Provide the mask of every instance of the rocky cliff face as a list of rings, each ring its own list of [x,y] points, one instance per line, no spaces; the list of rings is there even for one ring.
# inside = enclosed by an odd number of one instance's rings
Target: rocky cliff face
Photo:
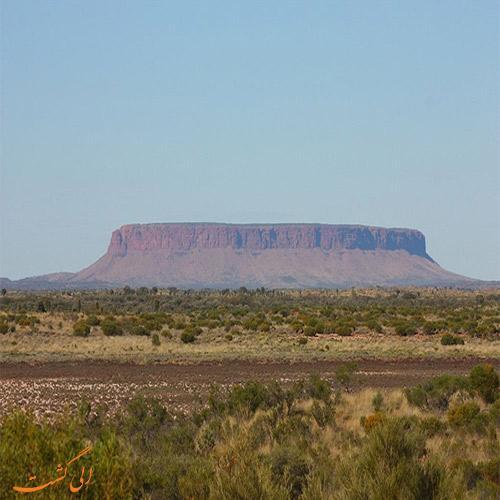
[[[124,256],[131,252],[163,251],[170,252],[181,252],[196,249],[226,249],[260,251],[274,249],[320,249],[325,251],[358,250],[376,251],[381,250],[403,250],[413,255],[417,255],[431,260],[426,252],[424,235],[419,231],[407,229],[389,229],[377,227],[346,225],[302,224],[247,225],[225,224],[140,224],[124,226],[113,232],[107,254],[113,256]]]

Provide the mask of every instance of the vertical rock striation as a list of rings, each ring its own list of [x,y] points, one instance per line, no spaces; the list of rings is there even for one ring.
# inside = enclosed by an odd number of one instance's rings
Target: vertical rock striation
[[[226,249],[260,251],[275,249],[320,249],[325,251],[358,250],[374,251],[381,250],[403,250],[413,255],[417,255],[431,260],[426,251],[424,234],[416,230],[347,225],[305,224],[261,224],[257,225],[177,223],[179,224],[146,224],[126,225],[113,232],[108,251],[109,255],[122,257],[131,252],[159,251],[180,252],[196,249]]]

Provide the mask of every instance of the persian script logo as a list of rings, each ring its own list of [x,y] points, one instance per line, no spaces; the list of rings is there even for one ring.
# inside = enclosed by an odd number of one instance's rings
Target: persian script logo
[[[59,483],[64,480],[67,474],[69,466],[85,455],[91,452],[92,448],[89,446],[80,451],[75,457],[68,461],[63,469],[62,465],[58,463],[57,470],[57,478],[37,486],[13,486],[13,490],[20,493],[31,493],[43,490],[48,487]],[[69,483],[69,489],[72,493],[76,493],[89,484],[92,477],[93,469],[91,466],[88,472],[88,478],[85,482],[85,467],[82,466],[81,475],[79,481],[79,485],[73,487],[73,479]],[[30,475],[28,479],[29,482],[35,480],[37,476]]]

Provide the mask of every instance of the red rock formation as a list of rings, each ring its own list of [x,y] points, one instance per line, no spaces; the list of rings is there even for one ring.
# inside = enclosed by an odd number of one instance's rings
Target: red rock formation
[[[480,282],[448,272],[432,260],[426,252],[424,235],[418,231],[407,229],[391,229],[353,225],[301,224],[248,224],[170,223],[164,224],[126,225],[114,231],[106,254],[93,264],[78,273],[27,278],[16,282],[0,281],[10,288],[96,288],[104,286],[169,286],[203,288],[259,287],[274,288],[329,288],[353,286],[398,285],[479,286]]]
[[[425,238],[419,231],[407,229],[389,229],[377,227],[342,225],[310,224],[273,224],[251,225],[221,224],[160,224],[126,225],[113,232],[107,254],[114,256],[125,256],[129,252],[138,252],[162,250],[172,252],[199,249],[231,248],[237,250],[241,249],[259,251],[271,249],[307,249],[318,248],[326,251],[333,250],[401,250],[430,259],[425,250]]]
[[[197,223],[126,225],[113,232],[107,253],[94,264],[75,275],[70,281],[78,284],[102,282],[120,285],[143,286],[216,287],[220,288],[245,286],[250,287],[264,286],[270,288],[293,287],[327,287],[393,285],[434,285],[467,284],[468,279],[448,272],[433,261],[426,252],[424,235],[417,230],[343,225],[301,224],[250,224],[246,225]]]

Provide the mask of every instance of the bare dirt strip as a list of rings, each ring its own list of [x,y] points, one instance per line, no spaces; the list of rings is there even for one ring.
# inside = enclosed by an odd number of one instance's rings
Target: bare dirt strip
[[[316,373],[334,383],[336,370],[341,362],[324,361],[287,363],[279,362],[224,361],[198,364],[151,364],[147,365],[95,362],[29,364],[25,363],[0,363],[0,416],[16,408],[27,409],[40,416],[50,416],[62,412],[65,408],[74,409],[82,399],[90,401],[94,409],[101,407],[105,413],[112,413],[125,404],[137,393],[158,398],[173,411],[189,412],[208,392],[213,383],[225,387],[251,380],[271,381],[276,380],[286,384]],[[403,387],[413,385],[440,374],[465,374],[471,367],[480,362],[489,362],[499,369],[500,363],[498,359],[429,359],[420,361],[414,360],[387,361],[383,360],[358,360],[354,389],[366,387],[381,388]]]

